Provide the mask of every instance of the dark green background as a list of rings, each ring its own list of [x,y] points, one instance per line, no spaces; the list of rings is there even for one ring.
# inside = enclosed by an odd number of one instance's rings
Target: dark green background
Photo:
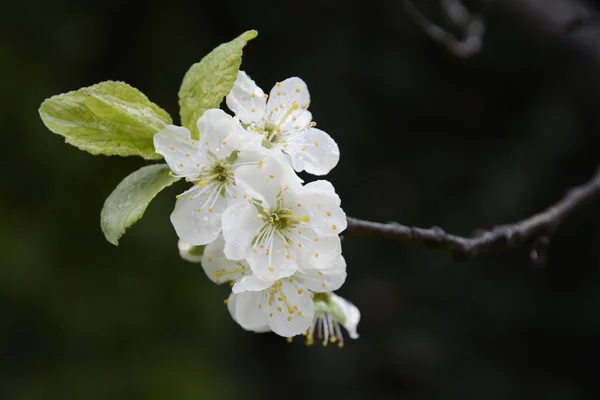
[[[172,186],[154,200],[143,219],[128,232],[117,249],[103,239],[98,216],[104,200],[125,175],[146,164],[142,159],[93,156],[70,146],[44,127],[36,111],[44,98],[106,80],[122,80],[138,88],[178,120],[177,92],[184,72],[211,49],[248,29],[257,29],[260,36],[247,46],[242,66],[265,91],[276,81],[297,75],[307,82],[312,96],[311,109],[319,127],[333,136],[341,148],[340,165],[327,177],[335,185],[348,215],[379,221],[394,220],[423,227],[435,225],[460,234],[523,218],[557,201],[568,188],[589,180],[600,158],[600,103],[597,66],[560,40],[535,30],[531,24],[492,7],[484,9],[488,27],[482,53],[461,60],[424,36],[402,12],[397,1],[359,3],[326,1],[282,2],[185,2],[174,0],[155,3],[21,0],[4,5],[0,36],[0,117],[2,157],[0,216],[0,399],[279,399],[283,398],[394,399],[576,399],[590,394],[597,386],[600,328],[600,204],[583,208],[561,226],[552,241],[546,268],[534,268],[528,258],[529,246],[504,254],[485,254],[471,262],[457,264],[443,251],[381,239],[347,235],[343,241],[349,276],[340,293],[361,309],[360,337],[341,350],[286,342],[275,335],[246,333],[231,320],[223,303],[229,289],[211,284],[199,266],[180,261],[169,216],[183,183]]]

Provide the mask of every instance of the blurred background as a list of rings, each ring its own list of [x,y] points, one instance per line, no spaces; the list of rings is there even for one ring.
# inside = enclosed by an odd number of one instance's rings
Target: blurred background
[[[178,183],[161,193],[115,248],[103,238],[98,217],[105,199],[124,176],[148,163],[141,159],[93,156],[68,145],[44,127],[36,110],[45,98],[106,80],[122,80],[139,89],[179,121],[177,94],[184,72],[213,48],[249,29],[257,29],[260,35],[246,47],[242,66],[264,90],[292,75],[305,79],[311,92],[313,117],[339,144],[342,160],[328,178],[335,185],[347,215],[377,221],[394,221],[422,227],[437,225],[459,235],[524,218],[556,202],[569,188],[589,180],[600,161],[600,86],[598,1],[464,1],[470,10],[482,16],[486,27],[481,50],[462,58],[428,37],[398,1],[338,2],[328,0],[295,2],[171,1],[139,3],[109,0],[102,2],[20,0],[4,3],[0,37],[0,120],[2,132],[0,227],[0,399],[273,399],[278,398],[401,399],[594,399],[600,352],[600,204],[590,204],[565,221],[552,240],[545,268],[534,267],[529,259],[530,245],[505,253],[487,253],[470,262],[456,264],[446,252],[384,239],[347,235],[343,242],[349,276],[339,293],[361,308],[360,339],[347,342],[344,349],[305,346],[299,338],[290,344],[276,335],[247,333],[232,321],[223,303],[229,288],[210,283],[199,265],[180,260],[169,215],[185,183]],[[459,36],[465,31],[450,20],[437,0],[413,2],[431,20]]]

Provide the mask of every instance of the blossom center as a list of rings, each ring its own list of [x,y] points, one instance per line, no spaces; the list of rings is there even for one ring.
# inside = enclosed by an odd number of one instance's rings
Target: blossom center
[[[217,161],[207,172],[200,175],[200,180],[197,184],[201,187],[214,182],[220,188],[225,186],[228,184],[234,184],[233,172],[230,164],[223,161]]]

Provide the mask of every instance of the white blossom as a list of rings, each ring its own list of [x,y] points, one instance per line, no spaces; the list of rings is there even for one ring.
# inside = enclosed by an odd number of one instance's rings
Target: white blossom
[[[192,188],[178,196],[175,208],[171,216],[171,221],[180,238],[191,245],[203,245],[211,242],[221,233],[221,217],[226,207],[240,201],[234,179],[234,171],[238,166],[246,164],[257,164],[247,158],[239,157],[239,150],[248,143],[248,134],[241,126],[238,120],[217,109],[211,109],[206,111],[197,123],[201,134],[201,140],[193,140],[188,129],[172,125],[168,125],[154,136],[154,144],[156,152],[163,155],[171,170],[173,176],[181,177],[195,184]]]
[[[230,310],[234,319],[245,329],[255,331],[264,331],[267,327],[277,334],[286,337],[291,337],[307,331],[315,319],[315,303],[313,299],[316,293],[335,290],[342,285],[346,277],[346,266],[345,261],[341,255],[331,267],[323,270],[301,267],[290,277],[274,281],[264,281],[252,275],[241,278],[233,287],[233,292],[228,301],[228,305],[235,301],[235,314]]]
[[[319,293],[314,296],[315,312],[313,321],[309,329],[305,332],[307,345],[312,345],[314,342],[315,330],[318,339],[325,347],[329,342],[336,343],[341,348],[344,344],[344,339],[340,325],[344,327],[348,332],[351,339],[358,339],[357,326],[360,319],[360,313],[357,307],[347,300],[333,293]]]
[[[276,159],[271,157],[263,159],[255,166],[240,166],[235,173],[235,179],[239,188],[247,202],[232,205],[223,213],[223,233],[225,240],[225,254],[227,258],[237,260],[245,258],[256,277],[265,281],[276,280],[293,275],[301,263],[324,269],[332,264],[341,254],[341,246],[338,234],[345,229],[347,224],[345,214],[340,207],[340,200],[329,181],[318,181],[302,186],[296,175]]]
[[[226,98],[227,105],[246,126],[248,130],[260,134],[274,151],[282,151],[287,154],[294,169],[299,172],[304,170],[309,173],[316,175],[325,175],[339,162],[339,149],[335,141],[325,132],[317,128],[308,109],[310,102],[310,97],[306,84],[299,78],[293,77],[275,84],[268,97],[245,72],[239,71],[237,79],[231,91]]]

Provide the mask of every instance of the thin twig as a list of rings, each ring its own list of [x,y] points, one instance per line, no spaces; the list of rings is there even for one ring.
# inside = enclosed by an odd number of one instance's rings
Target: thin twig
[[[563,220],[580,207],[592,199],[600,198],[600,167],[593,178],[585,184],[573,188],[566,193],[562,200],[545,210],[528,218],[512,224],[501,225],[486,231],[481,231],[470,237],[463,237],[447,233],[439,227],[423,228],[406,226],[395,222],[381,223],[366,221],[348,217],[348,227],[346,232],[354,234],[363,234],[387,237],[398,240],[416,243],[421,243],[431,248],[442,248],[449,251],[455,260],[460,261],[469,260],[481,253],[492,249],[507,250],[517,247],[530,240],[535,239],[531,257],[536,264],[543,264],[545,260],[545,255],[551,236]]]

